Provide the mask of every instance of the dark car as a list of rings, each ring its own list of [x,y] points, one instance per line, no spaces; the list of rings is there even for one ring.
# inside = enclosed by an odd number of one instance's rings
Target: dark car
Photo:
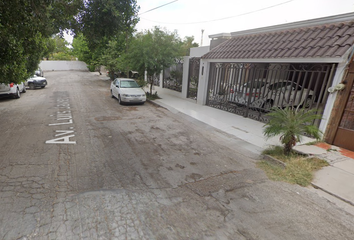
[[[37,76],[38,75],[35,75],[33,76],[28,79],[27,79],[26,84],[26,86],[27,84],[30,89],[33,89],[37,87],[43,88],[48,85],[46,78]]]

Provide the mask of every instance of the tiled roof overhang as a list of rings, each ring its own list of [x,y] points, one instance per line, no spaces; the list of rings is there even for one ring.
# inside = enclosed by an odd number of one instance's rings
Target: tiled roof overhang
[[[349,15],[353,18],[335,22],[331,21],[313,25],[315,21],[310,22],[306,21],[296,24],[280,25],[284,29],[276,30],[277,26],[262,29],[253,31],[248,31],[232,33],[231,38],[213,49],[202,57],[204,59],[224,61],[235,59],[244,61],[265,60],[269,62],[289,61],[296,62],[340,62],[352,47],[354,43],[354,15]]]

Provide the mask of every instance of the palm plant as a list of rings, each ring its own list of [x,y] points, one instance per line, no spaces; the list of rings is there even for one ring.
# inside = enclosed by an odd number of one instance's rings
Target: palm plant
[[[268,123],[264,127],[263,133],[267,139],[274,136],[281,135],[280,138],[281,142],[284,146],[284,154],[289,155],[296,143],[301,142],[302,136],[305,133],[310,135],[318,140],[321,138],[322,133],[317,127],[313,125],[313,121],[322,117],[316,113],[316,109],[306,110],[308,109],[296,107],[297,108],[292,107],[280,108],[273,108],[271,112],[266,115],[270,118]]]

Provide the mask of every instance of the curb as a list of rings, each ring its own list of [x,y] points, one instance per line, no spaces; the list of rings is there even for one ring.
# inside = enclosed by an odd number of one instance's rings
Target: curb
[[[321,187],[320,187],[317,185],[311,182],[311,184],[315,189],[319,189],[324,192],[326,192],[326,193],[335,197],[353,206],[354,206],[354,203],[339,196],[333,193],[328,191]]]
[[[286,167],[286,163],[283,162],[269,155],[262,155],[264,160],[272,164],[280,167],[284,169]]]
[[[168,110],[168,109],[155,102],[153,101],[155,100],[152,100],[146,99],[146,102],[148,102],[157,107],[160,107],[165,109]]]

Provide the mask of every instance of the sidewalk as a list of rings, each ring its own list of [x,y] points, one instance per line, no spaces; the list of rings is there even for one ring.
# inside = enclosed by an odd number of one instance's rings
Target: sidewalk
[[[196,101],[191,99],[183,99],[173,95],[171,90],[154,87],[161,99],[154,100],[155,103],[169,110],[174,113],[182,113],[241,139],[247,143],[245,145],[247,149],[255,153],[261,154],[262,150],[272,145],[281,145],[278,136],[267,140],[263,135],[263,123],[231,113],[210,107],[196,104]],[[327,160],[331,165],[316,172],[312,185],[316,188],[320,189],[354,206],[354,152],[350,151],[326,144],[314,145],[304,145],[315,140],[304,136],[303,142],[294,148],[300,152],[318,157]]]

